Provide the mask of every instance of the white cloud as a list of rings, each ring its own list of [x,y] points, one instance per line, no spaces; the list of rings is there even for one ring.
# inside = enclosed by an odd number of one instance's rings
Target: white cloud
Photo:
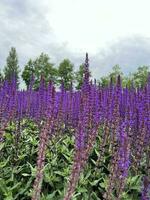
[[[78,51],[85,51],[85,49],[91,53],[96,52],[99,48],[106,47],[110,43],[112,43],[120,38],[124,37],[128,37],[133,35],[138,34],[145,36],[150,36],[150,30],[149,25],[150,14],[149,9],[150,5],[150,1],[146,0],[128,0],[124,1],[116,0],[111,1],[109,0],[62,0],[64,1],[56,0],[50,0],[51,11],[48,16],[48,20],[52,26],[53,30],[60,42],[66,41],[71,49]]]

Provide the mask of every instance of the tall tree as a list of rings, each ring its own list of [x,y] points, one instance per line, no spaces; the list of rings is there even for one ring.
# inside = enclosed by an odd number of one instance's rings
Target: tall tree
[[[122,86],[125,87],[131,88],[133,85],[133,74],[130,72],[129,74],[123,77],[122,82]]]
[[[13,78],[15,78],[18,84],[19,82],[19,71],[18,58],[16,50],[14,47],[11,47],[11,49],[7,58],[6,62],[6,66],[4,68],[4,78],[9,81]]]
[[[117,78],[120,74],[121,78],[123,78],[123,71],[122,73],[121,69],[119,65],[115,65],[114,67],[113,65],[112,71],[109,75],[109,79],[112,79],[112,83],[115,84],[116,84]]]
[[[76,88],[77,90],[81,89],[82,83],[83,85],[84,76],[85,68],[84,64],[82,64],[79,66],[79,70],[75,72],[75,79],[77,86],[76,84]],[[91,73],[89,70],[89,75],[91,78]]]
[[[32,74],[34,77],[34,88],[37,89],[39,88],[40,80],[41,80],[41,76],[43,76],[46,83],[47,85],[49,81],[53,81],[55,84],[57,80],[57,70],[58,69],[54,68],[54,64],[51,63],[50,60],[49,56],[47,54],[41,53],[39,57],[38,57],[33,61],[32,62],[31,58],[25,66],[24,70],[22,74],[22,77],[26,84],[28,89],[31,80]]]
[[[102,87],[108,86],[110,81],[110,80],[109,76],[104,76],[100,78],[100,81],[98,81]]]
[[[119,65],[115,65],[115,67],[114,65],[111,72],[110,72],[108,76],[104,76],[100,78],[100,84],[104,87],[109,85],[110,79],[111,79],[113,84],[116,84],[117,78],[119,75],[120,75],[123,80],[123,71],[122,73],[121,69]]]
[[[84,64],[83,64],[79,66],[79,70],[76,72],[75,73],[75,79],[77,83],[76,88],[76,89],[80,89],[83,83],[84,73]]]
[[[0,82],[4,81],[3,80],[3,75],[1,71],[0,72]]]
[[[28,90],[32,76],[33,74],[34,76],[34,62],[30,59],[27,64],[26,64],[22,73],[22,77],[25,82],[25,83],[27,87]]]
[[[69,90],[71,86],[73,81],[74,81],[74,74],[73,70],[74,66],[69,59],[65,59],[59,64],[58,71],[58,82],[61,83],[62,81],[66,90]]]
[[[133,81],[136,87],[139,87],[137,86],[142,87],[145,85],[145,84],[147,80],[149,71],[150,71],[150,67],[148,66],[140,66],[140,68],[139,66],[137,70],[134,74],[133,72]]]

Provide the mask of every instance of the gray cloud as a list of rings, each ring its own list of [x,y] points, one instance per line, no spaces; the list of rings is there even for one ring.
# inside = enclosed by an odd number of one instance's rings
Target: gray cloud
[[[46,15],[49,10],[46,5],[39,0],[34,1],[32,0],[21,1],[19,0],[2,0],[0,3],[0,42],[1,46],[0,51],[0,69],[4,66],[6,58],[11,47],[12,46],[16,47],[19,59],[20,64],[22,68],[29,58],[33,58],[37,56],[42,52],[48,53],[52,61],[56,64],[66,57],[70,59],[77,64],[82,62],[82,54],[76,52],[76,54],[68,48],[67,43],[58,44],[57,40],[49,23],[46,18]],[[47,0],[43,1],[46,2],[50,2]]]
[[[140,36],[132,36],[134,37],[124,38],[121,39],[109,46],[104,51],[103,49],[98,52],[92,59],[93,59],[93,63],[92,63],[95,68],[93,66],[93,73],[98,79],[98,74],[102,75],[107,74],[109,73],[111,69],[114,65],[119,64],[125,74],[135,71],[137,67],[141,66],[142,65],[150,65],[150,38],[148,38]]]
[[[7,0],[5,0],[0,1],[0,34],[1,52],[0,50],[1,65],[9,50],[11,46],[15,46],[16,48],[22,63],[25,62],[26,58],[29,57],[35,56],[46,49],[49,44],[53,43],[54,39],[55,41],[55,36],[54,36],[51,28],[45,16],[45,15],[47,11],[45,6],[38,1],[34,1],[28,0],[24,1],[16,0],[9,1]]]
[[[58,64],[63,58],[68,58],[74,63],[76,67],[83,63],[86,51],[81,53],[69,49],[67,43],[60,44],[57,39],[52,28],[51,29],[50,22],[46,19],[46,14],[51,11],[47,8],[47,3],[51,2],[48,0],[43,1],[37,0],[28,0],[24,1],[16,0],[0,0],[0,42],[1,46],[0,51],[0,68],[4,67],[5,61],[11,46],[16,47],[18,53],[20,66],[23,68],[24,64],[27,62],[29,58],[34,58],[42,52],[48,53],[50,57],[52,62]],[[90,66],[94,77],[98,78],[102,75],[108,73],[115,64],[119,64],[122,68],[125,73],[130,71],[134,71],[137,67],[144,64],[149,66],[150,62],[150,38],[145,38],[141,36],[133,36],[133,37],[121,39],[116,42],[109,45],[104,49],[99,49],[95,55],[89,55],[90,59]]]

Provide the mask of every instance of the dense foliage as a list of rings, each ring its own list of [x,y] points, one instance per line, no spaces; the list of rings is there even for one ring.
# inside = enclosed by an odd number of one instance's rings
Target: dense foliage
[[[19,68],[18,61],[18,57],[16,49],[12,47],[6,60],[6,64],[4,67],[3,72],[0,71],[0,80],[6,80],[10,81],[12,74],[16,78],[19,86],[19,78],[22,78],[21,82],[24,81],[27,89],[29,89],[29,86],[31,83],[34,76],[34,82],[33,89],[38,89],[40,84],[41,76],[44,76],[45,84],[48,85],[49,81],[53,81],[53,85],[59,88],[63,80],[65,90],[69,90],[71,86],[72,87],[77,89],[77,90],[81,89],[83,82],[84,68],[84,64],[81,64],[78,69],[75,70],[74,64],[69,59],[65,58],[57,65],[51,62],[51,59],[48,54],[42,53],[34,59],[29,59],[22,70]],[[117,64],[113,66],[111,71],[104,76],[99,77],[97,81],[102,87],[108,87],[111,78],[113,84],[116,84],[116,82],[118,75],[121,75],[122,81],[122,87],[132,87],[133,84],[136,88],[140,87],[144,87],[147,81],[148,75],[150,72],[150,66],[139,66],[136,71],[126,75],[122,72],[121,67]],[[89,71],[91,79],[93,74]],[[19,75],[20,70],[23,72]],[[99,65],[100,69],[104,66],[100,66]]]
[[[33,61],[30,59],[27,64],[26,64],[22,74],[22,77],[25,82],[27,86],[28,89],[30,84],[31,78],[33,75],[34,77],[34,89],[40,88],[39,87],[40,83],[41,75],[44,76],[46,85],[51,79],[55,84],[57,75],[57,70],[52,66],[55,65],[51,63],[50,60],[49,56],[47,54],[41,53],[41,55],[34,60]]]
[[[124,199],[133,200],[137,199],[147,200],[150,198],[149,194],[150,182],[150,75],[144,87],[135,88],[134,86],[123,88],[120,74],[117,78],[116,84],[114,84],[112,79],[107,87],[98,86],[95,81],[93,84],[89,79],[90,75],[89,70],[88,56],[87,54],[84,66],[84,79],[80,90],[75,91],[71,88],[66,91],[63,81],[59,91],[56,91],[52,81],[47,86],[42,75],[38,90],[33,90],[34,78],[30,84],[27,91],[18,91],[15,78],[10,82],[4,81],[0,88],[0,152],[1,156],[0,169],[0,198],[9,200],[14,199],[30,199],[35,200],[62,199],[66,200],[75,199],[91,200],[102,199],[110,200],[115,199],[120,200]]]

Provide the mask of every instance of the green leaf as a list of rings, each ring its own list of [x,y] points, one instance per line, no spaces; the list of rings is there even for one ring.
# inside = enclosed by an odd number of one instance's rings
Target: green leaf
[[[128,176],[127,183],[130,189],[136,190],[140,191],[141,185],[141,181],[142,175],[135,175],[137,176],[129,177]]]
[[[0,143],[0,152],[2,150],[5,144],[4,143]]]
[[[91,196],[93,200],[101,200],[97,195],[95,192],[92,192]]]
[[[93,186],[94,186],[98,184],[98,183],[101,179],[101,178],[97,180],[95,180],[92,182],[89,183]]]
[[[2,162],[0,162],[0,169],[5,167],[9,161],[10,157],[11,156],[9,156],[6,161]]]
[[[20,182],[18,183],[16,183],[11,189],[12,191],[19,187],[22,183]]]
[[[31,176],[31,174],[23,173],[22,172],[22,176],[28,177],[26,176]]]
[[[96,161],[92,159],[91,158],[92,163],[96,166]]]
[[[8,190],[7,186],[6,185],[6,181],[5,183],[4,179],[0,178],[0,188],[1,194],[7,194]]]
[[[27,163],[29,166],[31,170],[31,174],[34,178],[36,175],[36,170],[37,172],[36,167],[32,167],[32,166],[28,161]]]
[[[97,156],[99,156],[99,153],[96,149],[95,147],[95,150],[94,150]]]
[[[74,196],[73,194],[73,199],[74,200],[74,198],[75,198],[80,195],[82,194],[78,192],[78,194],[77,192]]]
[[[87,189],[85,188],[78,188],[78,192],[81,193],[87,192]]]
[[[91,174],[91,170],[89,170],[86,175],[85,178],[86,179],[88,179],[89,178]]]
[[[43,194],[41,200],[49,200],[54,199],[55,195],[57,191],[57,190],[53,192],[51,192],[53,193],[46,196],[46,198]]]
[[[106,189],[108,184],[109,179],[106,179],[102,178],[103,182],[100,182],[99,184],[101,187]]]
[[[103,188],[107,187],[106,186],[104,182],[98,184]]]

